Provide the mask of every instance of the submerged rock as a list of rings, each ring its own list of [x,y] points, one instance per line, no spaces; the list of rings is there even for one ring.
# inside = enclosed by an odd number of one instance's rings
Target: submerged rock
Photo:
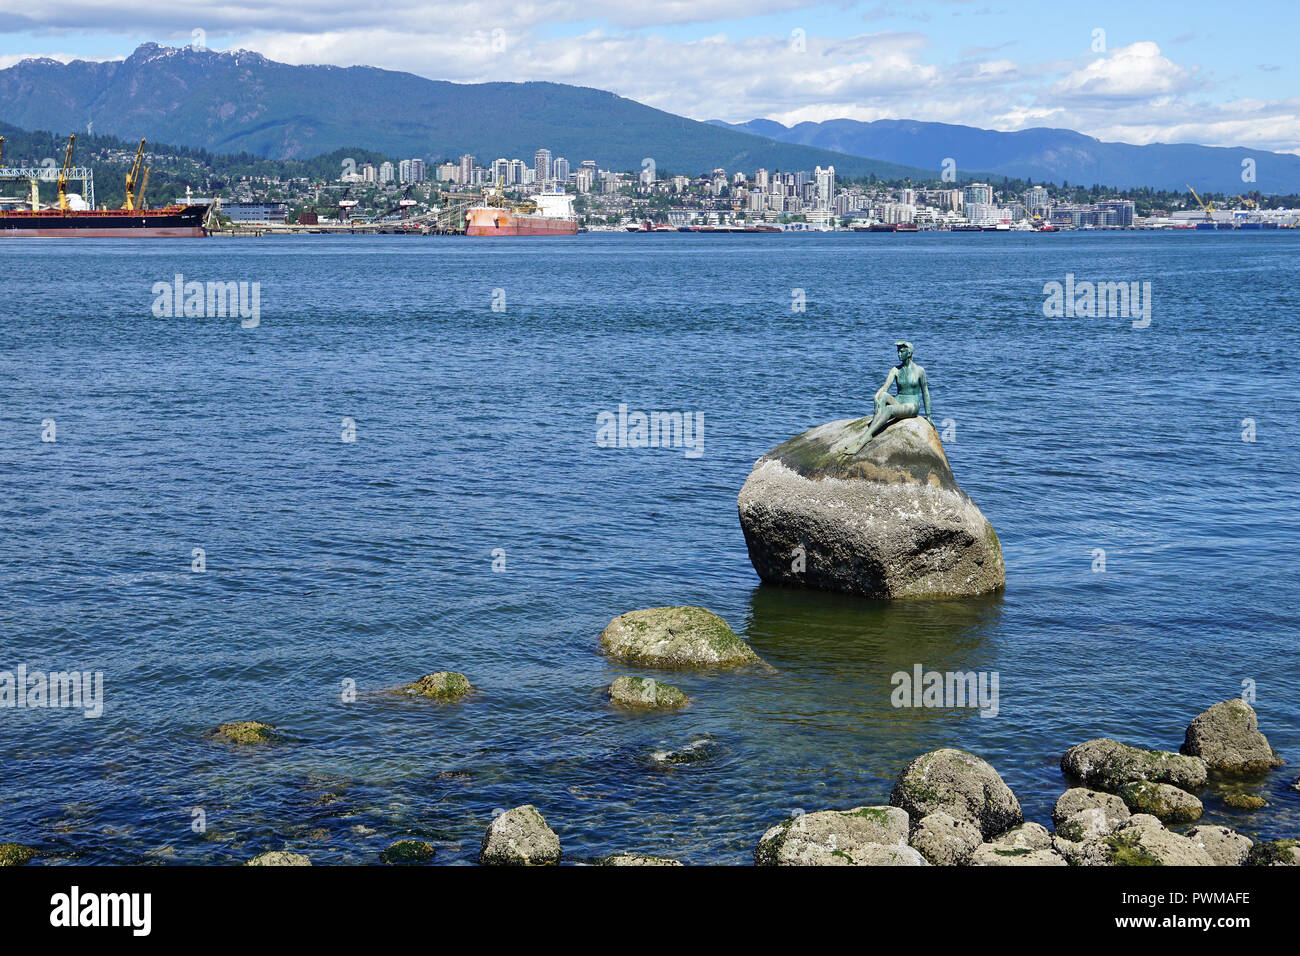
[[[1191,794],[1168,784],[1145,781],[1134,781],[1120,788],[1119,795],[1132,812],[1151,814],[1163,823],[1189,823],[1201,818],[1203,812],[1203,806],[1200,800]]]
[[[561,848],[558,836],[549,828],[540,812],[533,805],[523,805],[497,816],[489,826],[482,840],[479,862],[484,865],[554,865],[560,862]]]
[[[245,866],[311,866],[310,860],[306,855],[282,850],[278,851],[269,851],[259,854],[245,863]]]
[[[424,697],[444,701],[455,700],[468,694],[474,689],[465,674],[456,672],[440,671],[423,676],[414,682],[398,688],[396,692],[407,695]]]
[[[611,702],[626,707],[636,709],[677,709],[686,705],[688,701],[686,696],[679,688],[648,678],[628,676],[620,676],[614,680],[608,691]]]
[[[973,825],[963,820],[957,820],[944,811],[938,811],[923,818],[912,833],[909,842],[931,864],[937,866],[957,866],[967,864],[975,850],[983,843],[980,831]]]
[[[1188,839],[1204,848],[1216,865],[1225,866],[1237,866],[1245,863],[1254,844],[1250,839],[1226,827],[1221,826],[1204,825],[1191,828],[1184,834]]]
[[[634,854],[618,854],[606,858],[600,861],[601,865],[610,866],[684,866],[680,861],[668,858]]]
[[[941,598],[981,595],[1005,587],[1005,572],[1000,544],[993,527],[956,483],[937,432],[923,418],[898,420],[851,456],[844,448],[860,439],[868,419],[834,421],[810,430],[778,446],[757,461],[738,497],[739,517],[752,563],[761,580],[772,584],[858,594],[876,598]]]
[[[1192,720],[1187,729],[1181,753],[1204,759],[1210,770],[1229,773],[1248,773],[1266,770],[1282,763],[1258,728],[1257,716],[1251,705],[1239,697],[1215,704]]]
[[[13,842],[0,844],[0,867],[25,865],[37,856],[37,850],[29,846]]]
[[[392,844],[381,853],[380,858],[383,863],[392,865],[397,864],[406,864],[426,862],[433,859],[436,851],[433,845],[425,841],[409,840],[401,840]]]
[[[258,721],[237,721],[220,724],[210,735],[215,739],[227,742],[243,744],[256,744],[274,741],[279,736],[272,726]]]
[[[1238,809],[1249,811],[1255,811],[1267,807],[1267,800],[1257,795],[1237,793],[1229,793],[1222,798],[1225,805]]]
[[[890,803],[907,811],[913,819],[921,819],[936,811],[944,811],[954,818],[974,825],[985,840],[1023,823],[1023,813],[1016,797],[991,765],[982,759],[964,751],[946,748],[924,754],[916,758],[902,771],[891,793]]]
[[[719,751],[719,745],[708,735],[696,738],[682,747],[670,750],[662,749],[653,751],[650,755],[650,759],[657,764],[690,764],[713,758]]]
[[[773,827],[764,833],[755,851],[755,864],[761,866],[927,865],[925,859],[915,850],[907,845],[909,822],[907,813],[895,807],[859,807],[844,811],[821,811],[799,815]]]
[[[672,669],[705,668],[731,668],[761,662],[753,650],[737,636],[720,616],[700,607],[660,607],[627,612],[613,619],[600,636],[601,647],[613,658],[636,666]]]
[[[1184,790],[1200,789],[1207,782],[1207,768],[1204,760],[1196,756],[1188,756],[1166,751],[1150,751],[1130,746],[1109,738],[1096,738],[1071,748],[1062,756],[1061,769],[1067,777],[1105,791],[1116,792],[1127,783],[1143,780],[1155,783],[1166,783]]]

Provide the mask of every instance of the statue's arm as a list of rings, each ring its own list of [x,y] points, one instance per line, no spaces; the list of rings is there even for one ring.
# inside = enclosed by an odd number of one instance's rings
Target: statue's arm
[[[923,400],[926,419],[933,424],[931,417],[931,403],[930,394],[928,388],[928,379],[922,367],[920,374],[920,383]]]
[[[888,393],[889,388],[895,383],[897,376],[897,367],[891,367],[884,384],[876,393],[877,398],[884,393]]]

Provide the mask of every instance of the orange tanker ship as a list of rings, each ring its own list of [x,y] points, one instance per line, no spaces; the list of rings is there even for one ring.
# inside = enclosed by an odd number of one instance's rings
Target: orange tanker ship
[[[539,193],[527,203],[509,205],[497,197],[492,197],[480,205],[470,208],[466,213],[466,236],[526,236],[573,235],[578,232],[578,221],[574,213],[572,197],[561,191]],[[501,201],[501,206],[492,204]]]

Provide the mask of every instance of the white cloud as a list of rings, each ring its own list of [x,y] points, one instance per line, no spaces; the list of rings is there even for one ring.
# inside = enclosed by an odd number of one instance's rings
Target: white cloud
[[[1064,99],[1104,99],[1137,100],[1186,92],[1195,87],[1195,71],[1180,67],[1162,55],[1157,44],[1150,41],[1141,41],[1115,50],[1108,56],[1103,55],[1070,74],[1052,87],[1053,94]]]
[[[255,50],[272,59],[299,64],[370,65],[459,82],[546,80],[605,89],[667,111],[703,120],[716,118],[736,122],[765,116],[787,124],[832,119],[914,119],[1008,130],[1051,125],[1127,142],[1198,142],[1282,150],[1300,150],[1300,104],[1292,100],[1192,103],[1190,95],[1214,94],[1202,70],[1174,62],[1152,41],[1140,41],[1087,60],[1030,60],[1001,57],[969,59],[971,47],[951,63],[935,53],[928,33],[916,30],[871,32],[849,37],[793,36],[782,26],[765,36],[748,36],[749,24],[705,37],[682,39],[678,33],[634,28],[649,23],[730,21],[811,6],[812,0],[670,0],[666,5],[620,2],[595,8],[579,0],[453,0],[435,5],[419,0],[391,0],[382,8],[352,0],[317,0],[307,8],[291,0],[226,0],[213,8],[197,0],[174,0],[165,6],[144,6],[141,0],[71,0],[72,6],[26,8],[21,15],[42,21],[42,34],[57,50],[61,33],[102,33],[106,41],[126,23],[178,44],[188,43],[192,29],[204,29],[211,45]],[[575,36],[556,25],[601,22]],[[20,58],[6,55],[0,68]]]

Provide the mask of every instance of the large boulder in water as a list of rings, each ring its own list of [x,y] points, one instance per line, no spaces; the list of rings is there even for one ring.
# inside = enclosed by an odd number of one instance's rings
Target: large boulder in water
[[[858,594],[874,598],[942,598],[980,595],[1005,587],[1005,572],[1000,544],[994,529],[955,481],[939,437],[927,420],[916,418],[896,422],[852,455],[846,450],[860,440],[870,420],[842,420],[816,427],[776,447],[757,461],[738,498],[740,520],[754,569],[766,583]]]
[[[1259,730],[1256,713],[1249,703],[1239,697],[1215,704],[1197,717],[1188,725],[1181,753],[1202,758],[1211,770],[1229,773],[1246,773],[1263,771],[1282,763],[1265,737]]]

